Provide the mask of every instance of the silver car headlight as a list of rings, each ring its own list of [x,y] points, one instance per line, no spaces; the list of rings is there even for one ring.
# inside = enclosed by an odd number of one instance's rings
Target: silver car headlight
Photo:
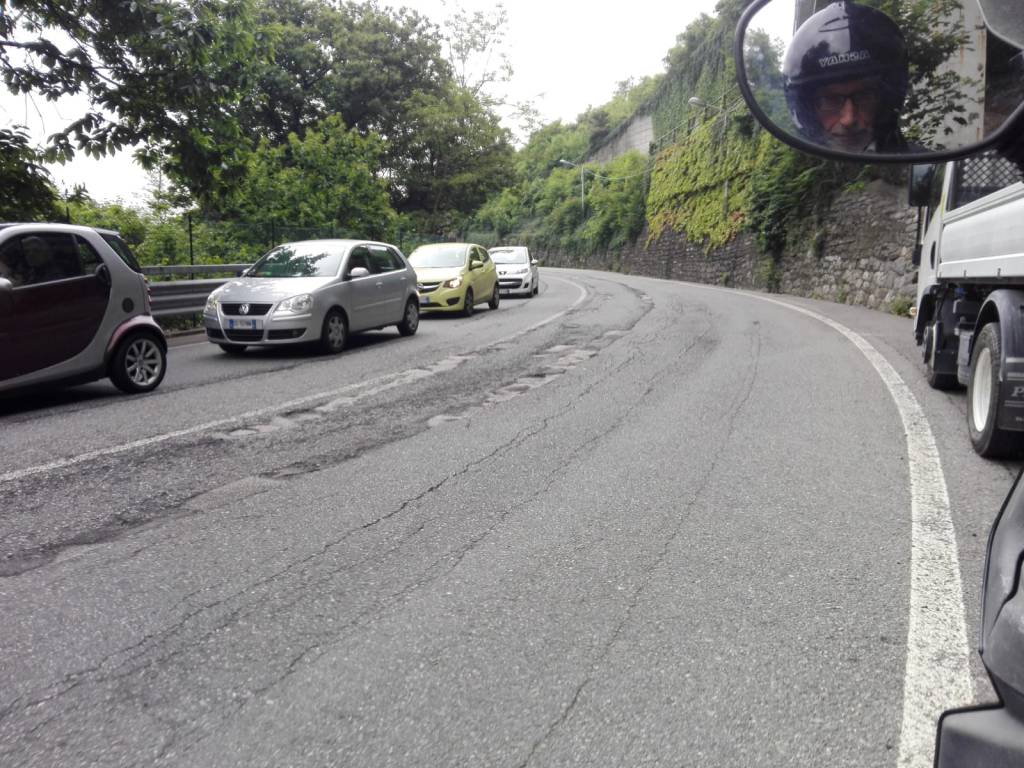
[[[522,267],[510,271],[510,274],[519,275],[526,274],[530,272],[530,267]]]
[[[444,281],[443,285],[447,288],[456,289],[460,287],[463,281],[462,276],[458,276],[445,281]]]
[[[280,303],[276,309],[274,314],[305,314],[311,311],[314,300],[312,295],[308,294],[302,294],[285,300]]]
[[[215,293],[211,293],[207,298],[204,312],[205,314],[216,315],[218,311],[219,303],[219,296]]]

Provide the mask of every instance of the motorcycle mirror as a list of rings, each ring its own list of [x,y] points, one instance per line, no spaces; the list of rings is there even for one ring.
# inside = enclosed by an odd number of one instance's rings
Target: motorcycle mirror
[[[1020,47],[1007,42],[1024,23],[1017,5],[1000,0],[984,0],[986,16],[976,0],[962,0],[925,4],[903,0],[883,4],[897,10],[887,13],[862,3],[843,0],[828,5],[814,0],[756,0],[745,11],[737,27],[735,54],[739,89],[753,114],[772,134],[789,145],[818,156],[876,163],[930,163],[960,158],[1018,138],[1020,124],[1024,123],[1024,57]],[[985,20],[1011,16],[1006,36],[986,35]]]
[[[1024,765],[1024,595],[1021,580],[1024,563],[1024,484],[1019,476],[990,531],[983,591],[981,657],[1000,699],[1000,703],[947,711],[940,719],[936,745],[935,768],[962,768],[966,766],[983,766],[987,768],[1013,768]]]
[[[915,165],[911,167],[909,186],[908,203],[911,207],[918,207],[923,208],[928,206],[931,198],[932,186],[934,182],[936,166],[929,164],[927,165]]]
[[[978,0],[987,27],[1006,42],[1024,49],[1024,15],[1021,14],[1019,5],[1016,0]]]

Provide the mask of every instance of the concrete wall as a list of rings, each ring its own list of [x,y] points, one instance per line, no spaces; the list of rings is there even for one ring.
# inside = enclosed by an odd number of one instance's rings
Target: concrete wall
[[[635,244],[625,249],[583,257],[535,248],[530,249],[548,265],[600,269],[670,279],[757,289],[777,289],[785,293],[885,309],[897,298],[915,298],[916,269],[911,262],[916,233],[916,210],[905,205],[906,189],[875,181],[863,190],[842,193],[818,227],[809,229],[796,245],[787,250],[776,263],[760,252],[752,234],[743,233],[724,247],[706,252],[702,244],[690,243],[684,235],[670,230],[649,244],[646,230]]]
[[[601,147],[592,155],[587,158],[588,162],[595,162],[606,163],[630,151],[638,151],[645,155],[649,154],[650,145],[654,140],[654,127],[652,115],[635,115],[624,129],[613,139]]]

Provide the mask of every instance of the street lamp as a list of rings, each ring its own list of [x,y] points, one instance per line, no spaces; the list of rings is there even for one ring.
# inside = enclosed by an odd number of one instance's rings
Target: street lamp
[[[584,182],[585,167],[581,164],[577,164],[563,159],[559,159],[558,163],[563,166],[568,167],[578,167],[580,171],[581,203],[581,214],[585,219],[585,180]]]

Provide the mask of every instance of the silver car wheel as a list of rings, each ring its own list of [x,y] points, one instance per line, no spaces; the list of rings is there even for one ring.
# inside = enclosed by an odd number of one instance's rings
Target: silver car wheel
[[[419,309],[417,305],[412,302],[408,302],[406,306],[405,319],[405,325],[409,330],[413,332],[417,329],[419,320]]]
[[[346,331],[344,321],[342,317],[337,314],[329,318],[328,325],[328,337],[331,348],[340,348],[345,343]]]
[[[163,364],[161,351],[155,341],[147,337],[142,337],[132,341],[125,354],[125,372],[132,383],[139,387],[149,387],[161,376]]]

